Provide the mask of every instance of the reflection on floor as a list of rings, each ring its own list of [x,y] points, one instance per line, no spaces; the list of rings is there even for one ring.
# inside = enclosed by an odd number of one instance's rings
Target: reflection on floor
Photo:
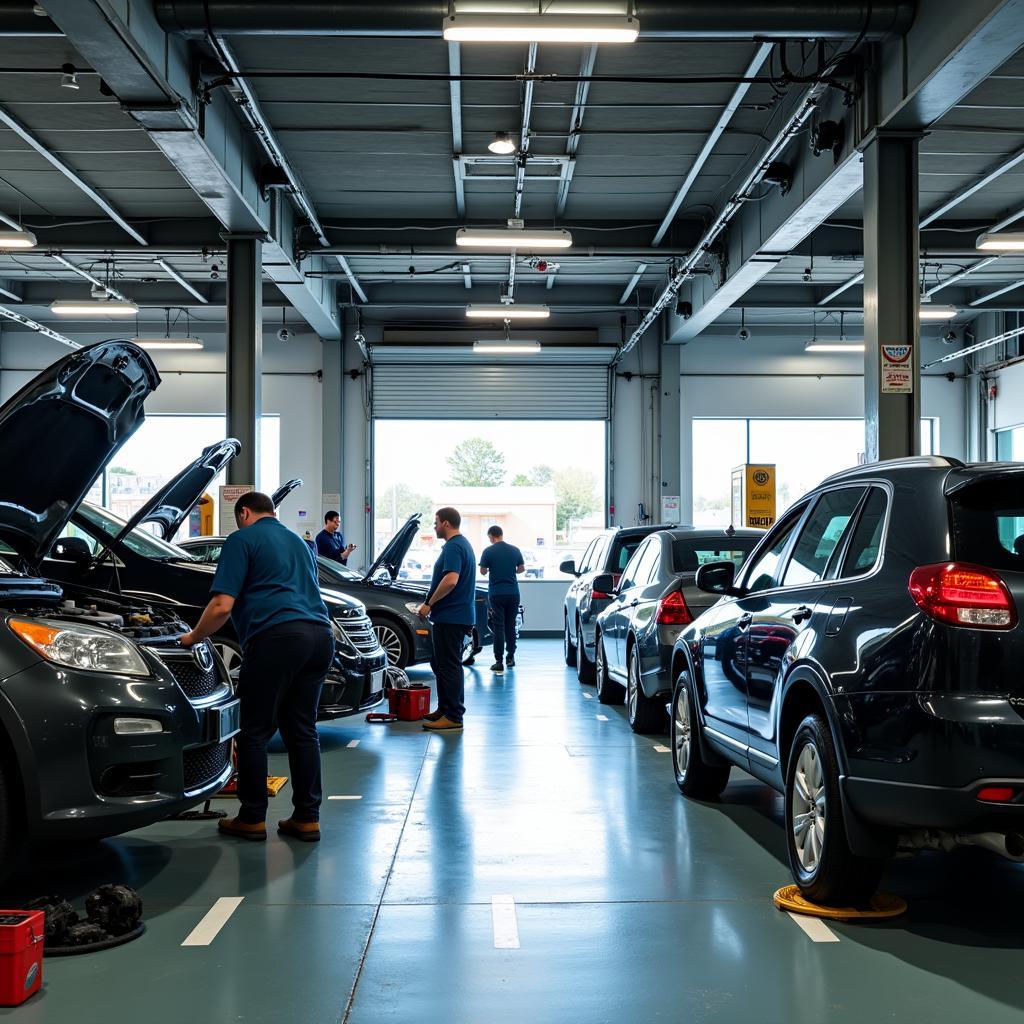
[[[864,1023],[879,1020],[1020,1022],[1024,1004],[1020,975],[1024,878],[1020,869],[975,850],[898,860],[885,883],[912,903],[907,919],[875,926],[830,925],[839,942],[817,943],[771,905],[773,888],[788,881],[779,802],[769,790],[739,775],[718,804],[687,803],[675,789],[664,737],[634,737],[620,708],[602,708],[563,666],[556,641],[525,641],[516,668],[497,678],[482,666],[467,674],[467,728],[462,736],[428,736],[416,725],[368,726],[360,719],[323,727],[326,794],[362,799],[325,801],[321,845],[301,845],[273,836],[265,845],[216,838],[212,824],[167,822],[88,849],[50,851],[4,894],[7,903],[45,891],[78,898],[103,881],[124,881],[142,890],[149,932],[125,948],[45,964],[46,992],[15,1012],[20,1020],[85,1024],[133,1019],[158,1024],[226,1022],[480,1024],[507,1020],[569,1024],[604,1021]],[[206,946],[181,946],[219,899],[244,897]],[[288,787],[271,804],[272,817],[288,816]],[[494,896],[513,897],[514,912],[491,913]],[[275,756],[272,771],[286,774],[284,755]]]

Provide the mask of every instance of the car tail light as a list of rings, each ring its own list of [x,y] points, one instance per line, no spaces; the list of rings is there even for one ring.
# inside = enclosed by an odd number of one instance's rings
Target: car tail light
[[[1017,624],[1017,615],[1014,602],[1004,581],[994,572],[984,567],[963,563],[945,563],[918,567],[910,576],[909,590],[916,603],[931,617],[952,625],[978,628],[1009,629]]]
[[[592,592],[592,600],[611,600],[612,595],[603,591],[595,589]]]
[[[984,802],[1003,803],[1011,801],[1014,796],[1014,790],[1010,787],[991,786],[982,788],[977,794],[977,799]]]
[[[661,625],[687,625],[694,620],[681,591],[676,591],[659,600],[656,615],[656,622]]]

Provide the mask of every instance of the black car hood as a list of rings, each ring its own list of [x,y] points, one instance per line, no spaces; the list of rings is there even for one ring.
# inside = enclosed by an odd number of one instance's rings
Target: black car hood
[[[187,466],[154,494],[149,500],[128,522],[111,546],[117,543],[135,528],[143,524],[154,523],[159,527],[161,537],[165,540],[171,539],[202,497],[211,483],[231,460],[238,455],[241,449],[241,443],[233,438],[228,438],[204,449],[200,456]]]
[[[29,564],[36,567],[47,554],[103,468],[144,422],[144,401],[160,385],[160,377],[149,355],[130,342],[112,341],[86,347],[52,364],[0,408],[0,536]]]
[[[412,515],[389,542],[367,570],[364,576],[364,581],[369,582],[381,568],[386,568],[393,582],[397,581],[400,568],[420,527],[421,515],[417,513]]]
[[[295,490],[304,485],[302,478],[294,478],[282,485],[270,496],[275,509]]]

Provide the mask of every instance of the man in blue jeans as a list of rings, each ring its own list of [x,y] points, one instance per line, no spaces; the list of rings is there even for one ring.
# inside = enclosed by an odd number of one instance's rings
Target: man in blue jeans
[[[419,609],[421,619],[431,618],[433,654],[431,664],[437,683],[438,708],[427,716],[423,729],[440,733],[463,730],[464,702],[464,676],[462,662],[463,640],[470,634],[475,623],[475,558],[471,545],[460,533],[461,515],[455,508],[445,507],[436,512],[434,526],[436,536],[446,542],[435,564],[428,598]]]
[[[278,522],[270,497],[254,490],[239,497],[234,510],[238,531],[226,538],[211,588],[212,597],[195,628],[180,639],[186,648],[219,631],[230,617],[243,648],[239,682],[241,729],[236,741],[240,809],[237,817],[219,820],[219,833],[255,841],[266,841],[267,787],[267,745],[279,728],[288,752],[294,808],[291,818],[278,822],[279,833],[307,842],[320,841],[319,812],[322,796],[320,750],[316,722],[321,688],[334,656],[334,638],[329,616],[320,594],[314,558],[303,539]]]
[[[493,524],[487,531],[490,545],[480,556],[481,573],[489,579],[488,599],[493,633],[495,662],[491,667],[492,673],[503,674],[505,666],[514,667],[516,646],[516,620],[520,604],[520,594],[517,576],[525,572],[525,560],[520,549],[504,541],[502,527]],[[507,649],[507,662],[504,656]]]

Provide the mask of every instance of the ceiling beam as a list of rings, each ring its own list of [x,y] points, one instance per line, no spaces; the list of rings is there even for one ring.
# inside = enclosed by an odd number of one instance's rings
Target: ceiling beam
[[[457,211],[460,218],[466,215],[465,189],[461,164],[458,158],[463,153],[463,139],[461,101],[462,95],[461,82],[454,77],[461,75],[461,57],[460,44],[456,42],[449,42],[448,47],[449,75],[453,76],[450,85],[450,100],[453,149],[453,172]]]
[[[0,316],[6,319],[52,339],[72,349],[79,349],[83,347],[81,344],[19,312],[0,305]]]
[[[579,81],[577,85],[575,99],[570,121],[570,131],[566,146],[566,154],[571,158],[560,180],[556,202],[556,216],[561,217],[565,212],[575,168],[575,157],[580,141],[583,120],[590,88],[590,81]],[[579,75],[588,79],[593,74],[599,47],[595,44],[584,48],[581,59]]]

